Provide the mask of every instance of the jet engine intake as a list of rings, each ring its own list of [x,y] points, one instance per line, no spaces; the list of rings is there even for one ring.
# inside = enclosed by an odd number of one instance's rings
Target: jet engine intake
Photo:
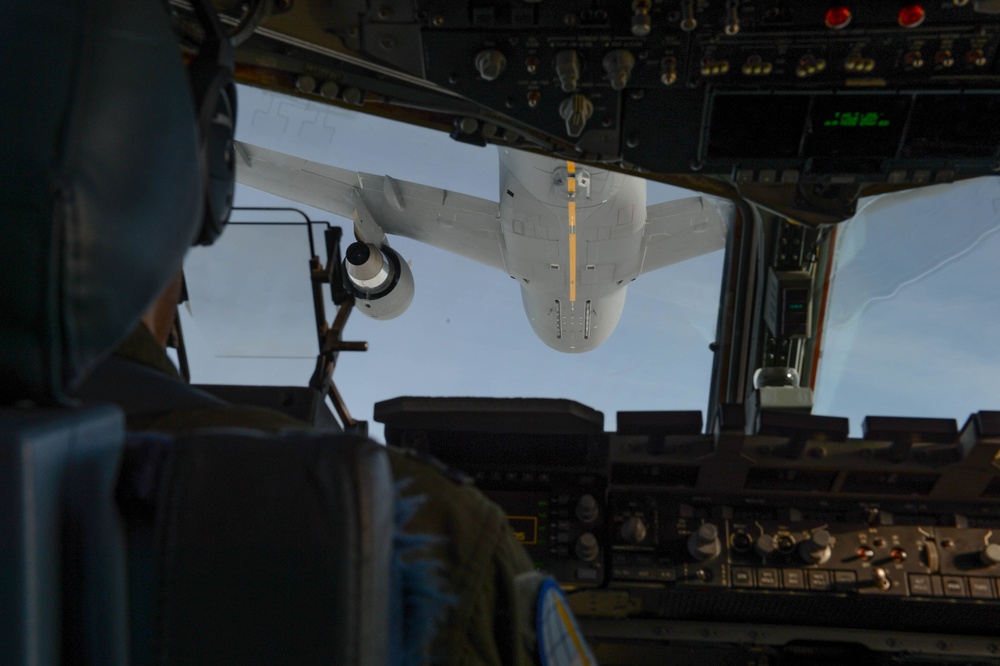
[[[412,274],[408,265],[399,254],[387,246],[379,247],[371,243],[355,242],[346,249],[344,263],[345,285],[355,298],[355,307],[368,317],[382,320],[395,318],[406,311],[413,299],[414,287]]]

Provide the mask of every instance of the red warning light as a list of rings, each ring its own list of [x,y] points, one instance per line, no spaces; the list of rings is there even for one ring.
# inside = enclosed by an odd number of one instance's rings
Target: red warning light
[[[926,17],[926,12],[922,5],[918,4],[913,4],[902,8],[899,12],[898,17],[898,21],[901,26],[905,28],[915,28],[921,25],[924,21]]]
[[[846,27],[851,21],[853,17],[851,12],[846,6],[836,6],[827,10],[824,22],[826,26],[831,29],[841,29]]]

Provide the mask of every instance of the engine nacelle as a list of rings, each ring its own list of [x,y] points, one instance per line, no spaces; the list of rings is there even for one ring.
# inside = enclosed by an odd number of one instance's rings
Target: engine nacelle
[[[355,297],[355,308],[372,319],[392,319],[404,313],[412,301],[414,292],[413,276],[408,265],[399,254],[387,246],[381,248],[371,243],[354,242],[347,248],[343,265],[346,278],[346,286]]]

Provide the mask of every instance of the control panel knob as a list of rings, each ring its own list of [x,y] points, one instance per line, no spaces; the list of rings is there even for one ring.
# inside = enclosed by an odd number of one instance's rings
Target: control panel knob
[[[890,589],[892,585],[891,581],[886,570],[880,567],[874,569],[873,577],[876,587],[884,591],[886,591]]]
[[[645,37],[650,34],[652,27],[649,11],[652,3],[651,0],[634,0],[632,4],[634,12],[631,21],[631,31],[634,36],[639,37]]]
[[[634,14],[631,20],[631,30],[633,35],[637,37],[644,37],[650,34],[652,26],[650,17],[647,10],[647,12],[638,12]]]
[[[845,70],[849,72],[866,73],[873,71],[875,64],[875,59],[864,57],[858,52],[852,52],[846,59],[844,65]],[[878,515],[877,508],[874,513],[877,520]]]
[[[475,65],[478,72],[482,79],[486,81],[494,81],[502,74],[506,67],[506,58],[502,52],[494,49],[488,49],[478,53],[475,59]]]
[[[576,90],[579,80],[581,68],[578,53],[574,50],[564,50],[556,54],[556,63],[555,61],[556,72],[560,82],[561,87],[564,92],[572,92]]]
[[[620,90],[624,89],[628,82],[635,63],[635,58],[629,51],[622,49],[617,49],[608,53],[603,60],[603,66],[605,70],[611,86],[614,90]]]
[[[693,31],[697,28],[698,22],[695,16],[694,4],[695,4],[694,0],[683,0],[681,4],[681,16],[680,27],[682,31],[689,32]]]
[[[984,565],[989,566],[1000,564],[1000,544],[991,543],[986,545],[980,554],[980,559]]]
[[[755,539],[754,549],[761,557],[766,558],[774,554],[776,547],[773,536],[767,534],[762,534]]]
[[[931,541],[925,541],[922,551],[925,564],[932,573],[936,573],[939,569],[940,563],[940,553],[936,543]]]
[[[734,36],[738,34],[740,29],[739,0],[728,0],[726,6],[726,17],[724,31],[727,36]]]
[[[943,67],[948,68],[952,67],[955,63],[955,59],[950,50],[946,49],[942,49],[937,52],[935,59],[936,62]]]
[[[575,546],[575,553],[578,559],[585,562],[591,562],[597,559],[600,550],[597,538],[591,532],[585,532],[578,537]]]
[[[822,564],[829,560],[832,554],[832,535],[826,529],[820,529],[813,532],[809,539],[801,543],[799,549],[800,554],[805,561],[809,564]]]
[[[560,116],[565,120],[567,134],[571,137],[578,137],[582,132],[587,122],[593,113],[593,104],[588,98],[580,94],[575,94],[561,101],[559,109]]]
[[[805,78],[813,76],[820,73],[826,69],[826,60],[822,58],[818,58],[810,53],[801,57],[795,71],[796,75],[800,78]]]
[[[721,543],[719,537],[718,529],[713,523],[703,523],[689,538],[687,544],[688,551],[695,558],[699,560],[704,561],[711,559],[719,555],[721,551]]]
[[[661,75],[660,80],[665,85],[673,85],[677,80],[677,59],[673,56],[666,56],[661,61]]]
[[[313,93],[318,85],[316,81],[312,76],[304,75],[297,78],[295,82],[296,89],[300,92],[307,94]]]
[[[623,523],[620,529],[620,534],[623,540],[627,543],[635,545],[643,542],[647,535],[647,527],[642,518],[638,516],[629,516]]]
[[[591,494],[585,494],[578,500],[575,511],[576,517],[583,523],[593,523],[599,518],[599,506],[597,501]]]

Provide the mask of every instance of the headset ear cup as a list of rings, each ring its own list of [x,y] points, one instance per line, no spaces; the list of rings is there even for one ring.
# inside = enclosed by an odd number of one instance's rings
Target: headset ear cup
[[[223,30],[210,0],[193,0],[192,7],[205,31],[206,37],[197,54],[187,68],[196,106],[195,110],[200,132],[200,168],[205,200],[202,227],[192,243],[196,245],[210,245],[218,238],[227,222],[232,206],[235,183],[235,165],[234,146],[236,114],[236,89],[233,81],[234,69],[232,45]]]
[[[215,104],[203,119],[202,127],[203,169],[205,189],[205,207],[203,225],[195,244],[210,245],[221,235],[232,208],[235,184],[235,156],[234,147],[236,112],[236,87],[228,80],[219,81],[218,93],[204,101],[208,102],[214,97]]]

